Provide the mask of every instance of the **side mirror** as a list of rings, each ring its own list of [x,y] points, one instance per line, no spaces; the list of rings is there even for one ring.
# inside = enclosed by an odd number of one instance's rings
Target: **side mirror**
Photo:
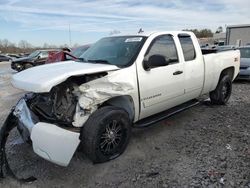
[[[42,58],[41,57],[40,54],[37,58],[38,59]]]
[[[167,61],[164,56],[160,55],[153,55],[149,57],[148,60],[144,60],[143,62],[143,66],[145,70],[150,70],[150,69],[162,66],[166,66],[169,65],[170,61]]]

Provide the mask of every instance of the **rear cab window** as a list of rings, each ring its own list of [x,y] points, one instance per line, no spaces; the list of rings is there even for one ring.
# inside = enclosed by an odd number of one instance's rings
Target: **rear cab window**
[[[186,34],[179,34],[178,37],[182,48],[185,61],[191,61],[195,59],[196,59],[196,54],[192,39],[190,35]]]

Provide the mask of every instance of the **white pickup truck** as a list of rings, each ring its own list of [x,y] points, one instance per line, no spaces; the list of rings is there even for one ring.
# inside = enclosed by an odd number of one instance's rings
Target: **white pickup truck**
[[[13,109],[4,126],[12,126],[15,121],[22,138],[26,141],[31,140],[34,152],[45,159],[57,164],[64,166],[68,165],[78,146],[81,145],[85,154],[95,163],[108,161],[122,154],[128,143],[131,132],[131,127],[148,125],[167,116],[168,111],[177,112],[181,104],[189,104],[187,102],[209,93],[212,104],[225,104],[231,95],[232,83],[239,71],[240,61],[240,52],[235,50],[203,55],[197,39],[193,33],[180,31],[178,32],[157,32],[146,34],[107,37],[100,40],[90,47],[81,57],[79,61],[71,61],[35,67],[14,75],[12,81],[13,86],[28,92],[17,104]]]

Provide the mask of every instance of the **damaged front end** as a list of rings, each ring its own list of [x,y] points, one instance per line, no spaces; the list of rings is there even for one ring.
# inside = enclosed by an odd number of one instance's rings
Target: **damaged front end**
[[[1,135],[0,139],[1,145],[1,158],[2,168],[7,162],[5,159],[5,144],[10,131],[16,127],[24,141],[32,144],[34,152],[43,158],[62,166],[67,166],[80,142],[79,138],[80,132],[80,128],[73,128],[72,123],[76,109],[77,99],[76,95],[72,93],[76,84],[69,83],[65,82],[55,87],[48,93],[29,93],[19,100],[15,107],[12,110],[1,129]],[[1,173],[3,177],[3,171]]]
[[[115,97],[127,95],[130,96],[136,90],[134,77],[124,81],[124,76],[126,75],[126,71],[114,71],[107,73],[108,72],[96,73],[94,74],[68,78],[67,80],[53,87],[50,92],[38,93],[28,93],[18,102],[11,112],[4,126],[1,130],[1,134],[8,134],[8,131],[12,128],[16,126],[20,134],[24,141],[32,143],[32,145],[34,152],[43,158],[49,161],[62,166],[67,166],[69,163],[81,141],[81,128],[88,119],[90,115],[94,112],[110,99]],[[131,114],[134,109],[132,105],[127,108],[131,108]],[[125,104],[115,101],[117,105],[122,104]],[[2,140],[0,144],[4,143]],[[134,117],[131,115],[131,119]]]
[[[62,166],[67,166],[71,159],[76,149],[80,142],[79,138],[80,132],[74,129],[70,131],[66,129],[68,127],[60,125],[60,127],[56,124],[52,124],[53,121],[56,121],[56,116],[52,116],[45,121],[45,116],[42,111],[48,108],[49,110],[49,105],[47,106],[44,104],[40,106],[39,110],[35,111],[38,107],[36,106],[38,101],[42,102],[38,94],[26,94],[17,104],[8,117],[4,126],[1,130],[2,134],[8,134],[8,130],[16,126],[22,138],[26,142],[31,142],[34,152],[45,159]],[[67,124],[66,120],[64,123]]]

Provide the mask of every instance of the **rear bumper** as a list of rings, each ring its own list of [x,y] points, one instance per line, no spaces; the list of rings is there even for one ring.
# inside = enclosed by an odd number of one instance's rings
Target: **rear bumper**
[[[25,99],[21,99],[17,104],[14,110],[13,114],[17,117],[18,121],[18,129],[21,134],[23,139],[26,141],[31,138],[34,152],[43,158],[49,161],[57,164],[62,166],[66,166],[68,165],[80,142],[79,135],[80,137],[80,133],[71,131],[61,128],[56,125],[43,122],[39,122],[38,118],[30,111],[26,103]]]
[[[240,69],[240,71],[237,77],[237,79],[241,79],[250,80],[250,67],[245,69]]]

